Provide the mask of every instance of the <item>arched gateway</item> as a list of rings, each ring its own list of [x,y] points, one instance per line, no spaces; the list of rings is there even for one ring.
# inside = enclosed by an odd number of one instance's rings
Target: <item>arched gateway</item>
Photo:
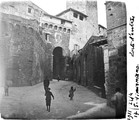
[[[59,75],[61,79],[64,79],[64,75],[65,71],[64,73],[65,64],[65,60],[63,54],[63,49],[60,47],[56,47],[53,51],[53,78],[56,79],[57,79],[58,75]]]

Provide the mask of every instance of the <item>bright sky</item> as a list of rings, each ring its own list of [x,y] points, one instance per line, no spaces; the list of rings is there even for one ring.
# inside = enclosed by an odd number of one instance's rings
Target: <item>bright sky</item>
[[[29,0],[31,1],[41,8],[48,13],[52,15],[55,15],[65,10],[66,8],[66,0]],[[106,13],[104,2],[105,4],[105,0],[97,0],[98,4],[98,23],[104,26],[105,28],[106,26]],[[15,0],[5,0],[8,1],[17,1]],[[19,1],[25,1],[23,0],[16,0]],[[6,1],[4,0],[3,0],[1,1]],[[122,0],[121,0],[119,1],[124,1]]]
[[[31,0],[31,1],[43,9],[43,10],[52,15],[55,15],[61,12],[66,9],[66,0]],[[105,0],[97,0],[98,2],[98,20],[99,24],[104,25],[102,26],[106,27],[106,19],[105,6],[104,4]]]
[[[48,13],[52,15],[55,15],[65,10],[66,8],[66,0],[29,0],[31,1],[38,6]],[[98,23],[104,26],[105,28],[106,26],[106,18],[105,7],[104,2],[105,4],[105,0],[97,0],[98,2]],[[25,0],[0,0],[3,1],[27,1]]]

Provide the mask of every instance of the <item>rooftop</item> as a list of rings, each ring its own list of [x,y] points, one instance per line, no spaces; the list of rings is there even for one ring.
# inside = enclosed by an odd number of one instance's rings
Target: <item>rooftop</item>
[[[92,44],[96,46],[103,45],[103,44],[107,44],[107,38],[104,36],[91,36],[89,40],[87,42],[83,48],[84,49],[90,44]]]
[[[104,29],[107,29],[105,27],[99,24],[97,25]]]
[[[48,16],[54,18],[66,21],[72,23],[72,21],[58,17],[59,16],[54,16],[47,13],[45,13],[44,16]]]
[[[83,13],[72,8],[68,8],[70,9],[67,9],[56,15],[57,16],[61,16],[61,15],[70,11],[72,11],[82,15],[85,17],[89,17],[87,15]]]

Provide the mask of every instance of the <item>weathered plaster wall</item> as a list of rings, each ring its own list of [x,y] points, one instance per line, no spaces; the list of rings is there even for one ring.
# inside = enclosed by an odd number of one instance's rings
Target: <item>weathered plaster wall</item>
[[[52,50],[54,50],[54,48],[59,47],[61,47],[63,50],[63,56],[69,56],[69,46],[70,32],[68,32],[68,28],[64,33],[63,29],[61,30],[60,31],[58,27],[56,31],[54,28],[55,27],[49,28],[50,27],[45,27],[44,31],[43,32],[44,34],[41,36],[43,36],[43,40],[47,43],[49,39],[51,46],[52,44]],[[45,37],[45,33],[48,33],[50,34],[48,38],[48,39],[47,41]]]
[[[83,47],[86,43],[89,38],[93,35],[98,35],[98,21],[97,6],[97,2],[95,1],[80,1],[74,0],[76,1],[71,0],[69,1],[67,1],[66,5],[67,9],[70,8],[72,8],[83,13],[87,15],[87,16],[89,16],[82,21],[78,19],[80,18],[74,18],[73,15],[73,11],[68,12],[68,14],[66,13],[60,16],[61,17],[68,18],[73,21],[71,35],[70,41],[70,45],[69,47],[71,51],[74,49],[74,44],[77,44],[81,47],[79,48],[83,48]]]
[[[9,1],[5,2],[2,2],[0,5],[0,11],[6,14],[9,14],[18,16],[22,17],[26,19],[34,19],[39,21],[40,19],[41,14],[46,12],[43,11],[43,10],[31,2],[29,1]],[[32,9],[31,10],[31,13],[29,13],[28,8]]]

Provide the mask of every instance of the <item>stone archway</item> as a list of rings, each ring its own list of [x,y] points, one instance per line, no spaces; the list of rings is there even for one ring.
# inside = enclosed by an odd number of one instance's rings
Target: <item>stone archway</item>
[[[65,74],[64,67],[65,67],[65,63],[63,53],[63,49],[60,47],[56,47],[53,51],[53,78],[56,79],[57,79],[58,75],[60,76],[60,79],[63,79]]]

